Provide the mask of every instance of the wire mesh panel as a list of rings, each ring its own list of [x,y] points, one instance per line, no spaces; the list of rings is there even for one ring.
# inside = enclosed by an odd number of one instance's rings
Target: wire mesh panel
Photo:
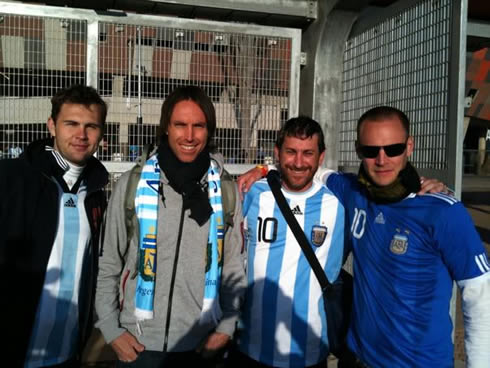
[[[84,84],[86,60],[84,42],[86,38],[86,22],[82,21],[9,14],[0,14],[0,158],[17,157],[32,140],[50,136],[45,125],[51,111],[50,98],[59,88],[78,83]]]
[[[106,132],[106,140],[100,149],[100,156],[112,160],[131,161],[140,154],[142,145],[155,141],[156,129],[159,123],[161,106],[167,95],[177,86],[194,84],[202,87],[212,99],[216,109],[217,117],[216,145],[228,163],[256,163],[272,156],[276,132],[288,115],[291,62],[291,39],[277,37],[208,31],[193,29],[158,27],[109,23],[101,23],[99,29],[99,90],[106,98],[110,106],[108,120],[111,130]]]
[[[450,47],[451,10],[452,0],[426,0],[417,4],[348,40],[344,56],[343,97],[341,120],[339,164],[347,169],[357,167],[359,161],[355,153],[356,124],[359,117],[370,108],[381,105],[394,106],[405,112],[411,121],[411,133],[415,138],[416,144],[414,153],[411,160],[419,169],[447,170],[447,150],[448,96]]]
[[[299,79],[300,30],[173,18],[127,13],[124,18],[97,14],[87,10],[9,3],[4,3],[0,11],[0,157],[16,157],[31,141],[48,135],[45,123],[50,113],[50,98],[62,87],[77,83],[94,85],[109,105],[105,135],[97,154],[114,173],[129,167],[118,163],[131,162],[139,155],[144,144],[154,142],[163,101],[174,88],[181,85],[199,85],[209,94],[216,108],[217,117],[216,146],[223,153],[228,164],[252,164],[272,157],[276,132],[290,114],[297,114]]]

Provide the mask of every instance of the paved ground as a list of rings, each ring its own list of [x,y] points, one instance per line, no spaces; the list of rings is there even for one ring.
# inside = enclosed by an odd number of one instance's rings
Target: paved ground
[[[490,256],[490,176],[468,176],[463,176],[463,187],[462,200],[471,215],[477,229],[486,247],[488,256]],[[91,347],[86,353],[85,358],[87,362],[86,367],[108,368],[112,368],[114,356],[109,348],[104,345],[103,341],[99,335],[93,335]],[[464,348],[463,344],[464,332],[461,315],[461,311],[458,297],[457,304],[457,314],[455,332],[455,350],[456,368],[464,367]],[[329,359],[327,367],[332,368],[336,367],[336,359]]]
[[[487,254],[490,258],[490,176],[463,176],[463,187],[462,200],[471,215],[477,229],[486,247]],[[455,331],[455,359],[464,363],[464,347],[463,343],[464,337],[464,331],[459,300],[457,298],[457,315]]]

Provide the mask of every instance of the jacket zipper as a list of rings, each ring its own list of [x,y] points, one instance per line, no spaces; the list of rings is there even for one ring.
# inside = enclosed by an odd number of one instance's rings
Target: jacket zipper
[[[168,340],[169,330],[169,326],[171,315],[173,292],[175,282],[176,272],[179,255],[182,234],[184,218],[185,210],[183,206],[182,207],[181,216],[180,220],[178,236],[176,247],[174,262],[171,281],[168,302],[166,322],[164,341],[163,352],[166,353],[167,351]]]

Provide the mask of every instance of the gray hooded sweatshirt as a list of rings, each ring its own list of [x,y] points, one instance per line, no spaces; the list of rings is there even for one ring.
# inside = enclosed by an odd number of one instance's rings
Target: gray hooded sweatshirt
[[[246,282],[241,252],[243,240],[240,228],[242,220],[242,212],[238,192],[235,193],[235,211],[233,224],[226,231],[223,247],[223,265],[219,298],[223,317],[216,323],[201,323],[200,318],[203,301],[206,251],[210,219],[201,227],[189,217],[190,211],[186,209],[181,229],[180,224],[182,205],[182,196],[173,190],[163,172],[160,179],[163,191],[163,199],[159,195],[157,239],[157,257],[154,302],[154,318],[137,323],[134,314],[134,301],[137,278],[136,271],[139,232],[135,230],[127,250],[127,234],[125,220],[124,198],[130,174],[126,172],[119,179],[111,196],[106,215],[105,230],[99,263],[95,305],[98,320],[96,325],[101,331],[108,344],[128,330],[147,350],[163,351],[166,342],[168,352],[180,352],[196,349],[213,330],[232,336],[239,313],[245,290]],[[211,155],[221,168],[223,168],[222,155]],[[175,255],[179,234],[181,238],[179,255]],[[171,282],[173,272],[175,272],[175,281],[172,289]],[[207,180],[206,174],[201,181]]]

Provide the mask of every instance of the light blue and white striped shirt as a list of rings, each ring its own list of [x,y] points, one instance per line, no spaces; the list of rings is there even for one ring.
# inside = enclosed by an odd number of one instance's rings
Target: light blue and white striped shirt
[[[91,233],[85,209],[84,202],[87,193],[85,185],[82,183],[77,194],[65,193],[59,185],[59,216],[58,229],[48,263],[45,280],[37,311],[36,318],[25,362],[25,367],[30,368],[60,364],[70,359],[76,354],[78,346],[79,302],[80,277],[83,264],[89,248]]]
[[[328,356],[327,329],[321,289],[316,277],[275,201],[266,180],[261,180],[253,185],[245,197],[243,206],[244,226],[247,238],[247,270],[248,286],[241,324],[243,329],[239,342],[240,350],[253,359],[267,365],[279,367],[303,367],[316,364]],[[342,264],[344,241],[344,208],[326,187],[315,181],[311,188],[304,192],[290,192],[282,190],[295,216],[310,242],[330,281],[336,280]]]

